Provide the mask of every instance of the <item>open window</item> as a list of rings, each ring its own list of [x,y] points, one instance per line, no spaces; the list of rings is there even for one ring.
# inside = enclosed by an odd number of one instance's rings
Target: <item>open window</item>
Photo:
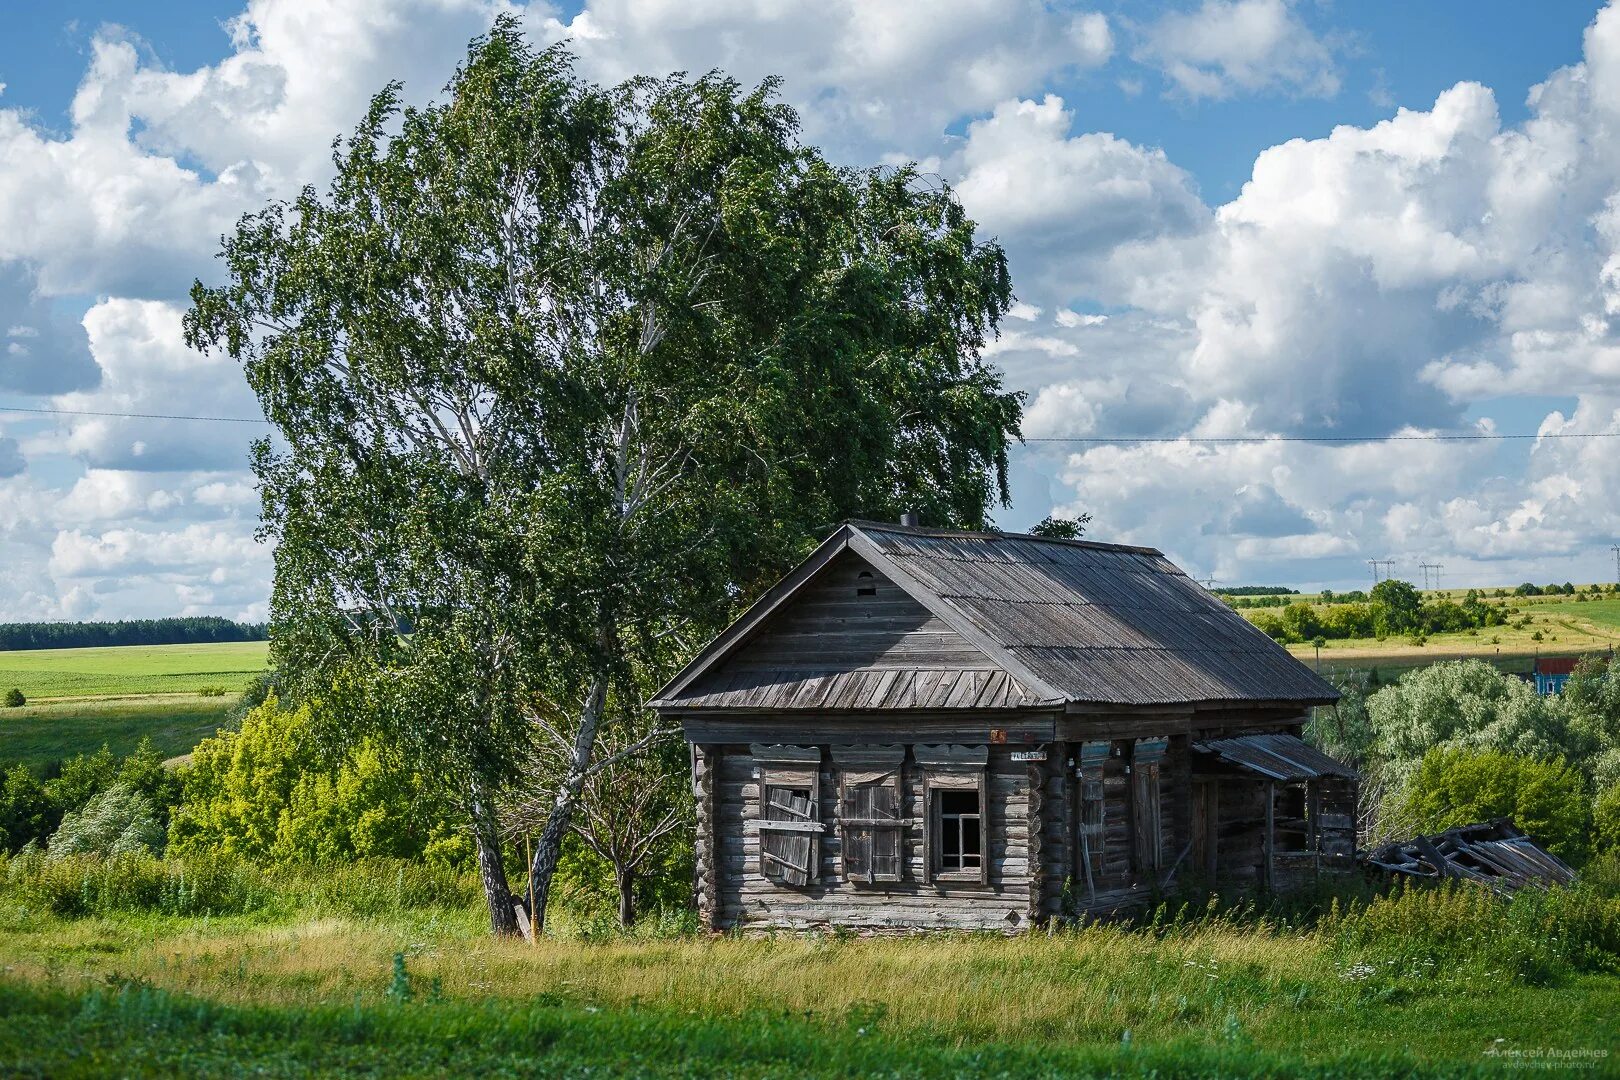
[[[757,765],[756,776],[759,786],[759,872],[766,878],[788,886],[803,886],[819,879],[820,837],[825,828],[820,818],[820,748],[757,744],[750,747]]]
[[[930,881],[987,883],[989,866],[988,802],[986,772],[988,755],[986,746],[917,746],[915,756],[924,780],[927,864]]]
[[[895,882],[903,879],[906,821],[902,814],[902,773],[905,748],[895,745],[846,748],[833,747],[832,758],[839,775],[839,837],[843,879],[855,883]]]

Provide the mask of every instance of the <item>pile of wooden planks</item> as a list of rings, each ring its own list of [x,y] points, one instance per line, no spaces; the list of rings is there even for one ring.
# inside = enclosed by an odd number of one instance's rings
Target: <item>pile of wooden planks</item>
[[[1528,885],[1543,887],[1553,884],[1568,884],[1576,878],[1573,868],[1543,849],[1506,819],[1454,828],[1442,833],[1390,844],[1362,854],[1361,860],[1365,866],[1382,871],[1430,879],[1451,878],[1474,881],[1501,892],[1513,892]]]

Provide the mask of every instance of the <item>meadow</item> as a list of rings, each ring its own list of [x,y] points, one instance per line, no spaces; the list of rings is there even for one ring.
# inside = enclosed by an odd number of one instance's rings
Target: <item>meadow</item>
[[[418,865],[383,863],[274,874],[242,867],[71,858],[51,866],[24,856],[5,866],[0,892],[0,1070],[9,1075],[141,1075],[220,1070],[285,1075],[350,1071],[399,1074],[788,1076],[809,1075],[1487,1075],[1524,1053],[1569,1052],[1609,1073],[1620,1049],[1619,902],[1591,888],[1502,901],[1481,890],[1416,890],[1301,921],[1209,907],[1168,908],[1136,926],[1094,924],[1011,938],[996,935],[712,937],[694,934],[677,914],[624,936],[566,922],[536,945],[486,936],[475,881]]]
[[[195,694],[207,687],[224,687],[229,695],[238,695],[249,681],[266,668],[268,643],[260,641],[187,645],[135,646],[0,652],[0,690],[16,687],[31,701],[70,698],[167,694]]]
[[[1462,632],[1431,634],[1419,645],[1404,635],[1392,635],[1384,639],[1364,638],[1328,640],[1319,652],[1309,642],[1288,644],[1287,649],[1298,658],[1325,671],[1343,668],[1377,668],[1386,675],[1446,660],[1473,657],[1491,661],[1504,671],[1529,672],[1537,656],[1606,653],[1620,645],[1620,598],[1576,601],[1575,596],[1492,597],[1493,590],[1485,590],[1487,603],[1512,605],[1531,621],[1525,627],[1507,625]],[[1423,592],[1424,600],[1447,599],[1460,602],[1466,590],[1451,589]],[[1310,594],[1288,599],[1311,603],[1318,599]],[[1244,609],[1239,613],[1251,618],[1263,609]]]
[[[105,746],[117,757],[127,756],[147,737],[162,756],[172,758],[187,755],[196,744],[229,723],[236,696],[212,697],[189,693],[142,697],[116,697],[49,702],[0,711],[0,763],[22,762],[38,768],[81,753],[93,753]]]
[[[247,684],[266,669],[266,642],[235,642],[194,645],[138,646],[0,652],[0,694],[15,686],[29,701],[24,707],[0,709],[0,765],[23,762],[39,768],[81,753],[93,753],[105,745],[117,756],[127,755],[147,736],[165,757],[182,756],[229,721],[230,711]]]

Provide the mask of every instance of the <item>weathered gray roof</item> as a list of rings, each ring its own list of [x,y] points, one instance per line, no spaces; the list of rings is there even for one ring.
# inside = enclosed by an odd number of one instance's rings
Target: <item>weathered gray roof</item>
[[[1153,549],[1033,537],[1020,534],[951,531],[849,521],[693,660],[651,703],[656,707],[693,707],[682,693],[835,556],[850,549],[873,564],[1006,671],[1026,695],[1021,704],[1086,703],[1132,705],[1184,704],[1319,703],[1338,699],[1335,689]]]
[[[1284,733],[1267,733],[1201,741],[1194,744],[1194,750],[1214,755],[1228,763],[1277,781],[1295,783],[1328,776],[1349,779],[1359,779],[1357,771],[1290,734]]]

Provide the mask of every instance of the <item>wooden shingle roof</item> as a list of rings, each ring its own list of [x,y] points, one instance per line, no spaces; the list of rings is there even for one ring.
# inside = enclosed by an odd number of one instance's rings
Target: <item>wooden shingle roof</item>
[[[873,565],[979,650],[1008,677],[1003,707],[1076,704],[1161,705],[1317,704],[1338,700],[1334,688],[1153,549],[994,532],[962,532],[856,521],[843,524],[802,565],[775,586],[691,662],[650,704],[656,708],[729,707],[738,701],[697,692],[705,674],[719,669],[724,659],[832,560],[849,550]],[[826,708],[826,697],[800,707],[802,687],[788,707]],[[968,694],[954,707],[985,707]]]

